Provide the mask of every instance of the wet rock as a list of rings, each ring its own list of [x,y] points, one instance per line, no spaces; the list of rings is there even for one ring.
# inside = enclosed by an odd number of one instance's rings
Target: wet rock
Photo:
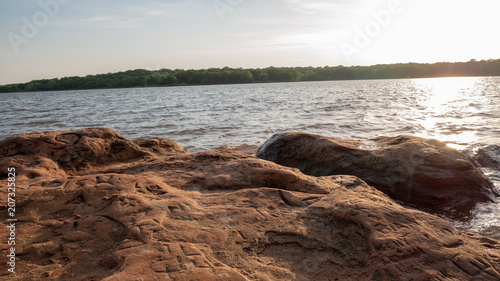
[[[263,145],[256,156],[285,166],[298,168],[305,174],[317,176],[336,175],[354,175],[387,194],[393,198],[411,206],[432,212],[444,214],[456,219],[465,219],[477,203],[491,201],[495,196],[493,192],[493,185],[469,157],[455,150],[436,140],[408,136],[388,137],[381,137],[375,140],[370,144],[371,148],[362,148],[364,144],[359,141],[338,139],[303,133],[287,133],[274,136]]]
[[[500,170],[500,146],[498,145],[492,145],[485,147],[478,150],[476,157],[476,161],[482,166],[487,168],[491,168],[495,169]]]
[[[170,154],[150,152],[121,138],[124,148],[126,161],[118,161],[111,155],[99,158],[108,160],[74,170],[82,160],[77,158],[34,178],[20,177],[16,181],[17,223],[16,250],[19,254],[16,264],[16,276],[7,273],[6,262],[0,267],[0,280],[35,280],[49,277],[53,280],[440,280],[500,280],[500,242],[483,236],[457,231],[441,218],[420,211],[404,208],[384,194],[354,176],[331,176],[317,177],[305,175],[297,169],[289,168],[242,153],[225,150],[189,154],[176,149]],[[23,157],[42,157],[55,161],[64,155],[53,157],[35,146],[32,153],[24,147],[24,154],[2,154],[0,162],[16,165],[16,171],[22,172],[30,162],[17,161]],[[111,139],[104,136],[91,138],[102,145],[103,156]],[[68,154],[77,155],[81,148],[77,145],[63,146]],[[31,143],[35,136],[25,135],[26,143]],[[7,237],[4,219],[0,232]],[[0,196],[6,198],[6,189],[0,189]],[[5,187],[8,180],[2,179],[0,184]],[[130,150],[144,153],[139,157]],[[4,250],[8,247],[4,239],[2,246]],[[52,131],[47,137],[60,134]]]

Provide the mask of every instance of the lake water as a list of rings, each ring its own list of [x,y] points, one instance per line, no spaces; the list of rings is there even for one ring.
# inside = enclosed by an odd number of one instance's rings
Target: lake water
[[[213,149],[225,146],[244,151],[254,151],[266,140],[276,133],[300,131],[344,138],[366,140],[379,136],[413,135],[438,139],[446,142],[451,146],[474,156],[479,149],[486,148],[492,158],[500,162],[500,77],[475,77],[471,78],[452,78],[344,81],[230,85],[149,88],[1,94],[0,115],[2,122],[0,126],[0,139],[17,134],[37,131],[62,130],[100,126],[111,127],[128,139],[162,137],[174,140],[192,152]],[[461,228],[478,232],[495,231],[500,236],[500,204],[488,204],[479,208],[475,219],[469,224],[454,224]],[[496,185],[500,187],[500,167],[490,167],[483,169]]]

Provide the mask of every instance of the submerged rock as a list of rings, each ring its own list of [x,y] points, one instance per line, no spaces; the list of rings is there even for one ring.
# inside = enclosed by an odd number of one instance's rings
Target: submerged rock
[[[408,136],[382,137],[374,140],[370,148],[363,149],[363,143],[359,141],[347,140],[303,133],[287,133],[274,136],[263,145],[257,153],[257,157],[271,161],[285,166],[298,168],[305,174],[317,176],[336,175],[343,174],[356,176],[387,194],[392,198],[426,211],[444,214],[456,219],[466,218],[477,203],[491,201],[495,196],[493,192],[493,185],[469,157],[447,146],[441,141]]]
[[[16,275],[11,275],[3,262],[0,279],[21,280],[280,280],[500,280],[500,241],[456,230],[441,218],[420,211],[404,208],[384,194],[354,176],[334,176],[316,177],[305,175],[297,169],[289,168],[242,153],[225,150],[188,154],[171,140],[157,145],[156,140],[135,142],[126,140],[110,129],[91,129],[87,130],[30,134],[1,141],[0,167],[3,171],[12,166],[16,168],[16,219]],[[57,143],[58,136],[67,134],[84,135],[88,140]],[[5,219],[1,228],[3,236],[7,237]],[[53,146],[60,146],[64,152],[50,151]],[[2,188],[0,195],[6,199],[7,188]],[[123,143],[111,152],[112,143]],[[5,145],[15,143],[14,148],[4,150]],[[7,187],[7,180],[4,176],[0,183]],[[2,250],[10,248],[3,239]],[[31,176],[26,176],[24,170],[31,170]]]
[[[486,147],[485,147],[478,150],[476,157],[476,161],[482,166],[487,168],[491,168],[495,169],[500,170],[500,145],[491,145]]]

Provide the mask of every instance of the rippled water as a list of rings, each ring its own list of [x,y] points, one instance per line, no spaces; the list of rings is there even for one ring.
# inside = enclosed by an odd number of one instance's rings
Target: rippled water
[[[0,139],[17,134],[36,131],[61,130],[99,126],[106,126],[114,129],[129,139],[159,137],[172,139],[193,152],[227,146],[253,151],[273,134],[291,131],[301,131],[351,139],[370,139],[378,136],[413,135],[439,139],[473,156],[481,149],[486,148],[493,152],[490,156],[499,160],[500,130],[500,77],[484,77],[480,78],[456,78],[344,81],[233,85],[101,90],[31,93],[2,94],[0,108],[1,126]],[[498,204],[489,204],[478,209],[476,218],[471,224],[461,225],[462,228],[477,231],[500,229],[500,208]],[[484,169],[498,187],[500,183],[500,167],[490,166]]]

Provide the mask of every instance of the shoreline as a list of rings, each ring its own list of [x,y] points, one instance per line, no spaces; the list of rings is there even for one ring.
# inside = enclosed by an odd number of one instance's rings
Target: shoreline
[[[231,83],[209,84],[196,84],[174,85],[166,86],[168,85],[156,86],[144,86],[128,87],[106,88],[95,88],[73,89],[66,90],[34,91],[5,92],[0,92],[0,95],[5,94],[27,93],[31,93],[74,92],[82,91],[103,90],[111,90],[136,89],[146,89],[185,87],[215,86],[232,85],[248,85],[271,84],[303,83],[328,82],[334,82],[357,81],[372,81],[395,80],[407,80],[430,79],[435,79],[458,78],[496,78],[500,77],[500,75],[495,75],[493,76],[436,76],[432,77],[396,78],[388,78],[356,79],[334,80],[323,80],[303,81],[263,82],[241,83]],[[0,85],[1,86],[8,86],[10,85]]]
[[[0,85],[0,93],[19,92],[32,92],[62,90],[111,89],[164,86],[191,86],[260,83],[264,83],[330,81],[396,79],[439,78],[450,77],[493,77],[500,76],[499,68],[500,60],[472,60],[465,62],[442,62],[431,64],[416,63],[396,64],[384,64],[365,66],[303,67],[293,67],[241,68],[214,68],[194,70],[172,69],[149,70],[141,69],[130,70],[113,73],[45,79],[33,80],[29,82]]]

